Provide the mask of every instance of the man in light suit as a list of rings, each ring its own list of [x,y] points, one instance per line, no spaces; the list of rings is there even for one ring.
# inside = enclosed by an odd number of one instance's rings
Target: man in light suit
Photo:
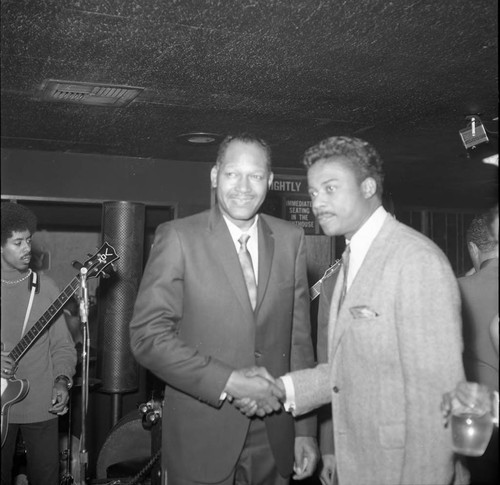
[[[382,207],[383,170],[380,156],[371,145],[357,138],[332,137],[309,149],[304,156],[313,211],[326,235],[345,235],[348,250],[332,296],[328,333],[328,362],[315,368],[291,373],[280,379],[286,389],[287,400],[285,404],[297,417],[331,401],[333,424],[333,454],[324,456],[323,483],[362,485],[448,485],[452,483],[467,483],[468,477],[452,452],[450,430],[443,427],[440,406],[442,394],[463,379],[460,301],[457,283],[447,258],[435,244],[421,234],[395,220]]]
[[[220,146],[216,164],[211,171],[212,187],[216,189],[217,204],[209,211],[159,225],[140,287],[130,327],[131,347],[138,362],[166,382],[163,416],[163,468],[167,470],[169,485],[201,483],[271,485],[287,483],[295,465],[295,479],[302,479],[312,474],[318,459],[315,418],[296,419],[282,410],[279,401],[280,391],[272,382],[243,369],[262,366],[269,371],[268,378],[277,377],[288,371],[313,366],[314,360],[310,330],[304,235],[302,228],[276,218],[257,213],[272,182],[269,147],[263,140],[245,134],[226,138]],[[231,403],[233,398],[252,398],[268,416],[248,419]],[[255,280],[246,284],[245,273],[239,261],[241,233],[250,235],[247,244]]]

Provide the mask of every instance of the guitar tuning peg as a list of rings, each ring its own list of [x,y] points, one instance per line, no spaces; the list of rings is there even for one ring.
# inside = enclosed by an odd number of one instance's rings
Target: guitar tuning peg
[[[91,257],[94,255],[91,253],[87,253],[88,256]]]
[[[84,265],[79,262],[80,261],[75,260],[71,263],[72,265],[75,269],[80,270],[83,266]]]

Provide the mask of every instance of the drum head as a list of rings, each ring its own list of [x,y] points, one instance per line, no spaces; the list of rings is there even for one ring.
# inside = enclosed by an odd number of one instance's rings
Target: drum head
[[[151,459],[151,432],[145,429],[142,424],[142,419],[137,410],[134,410],[123,418],[114,426],[102,447],[97,460],[97,479],[103,479],[108,478],[108,469],[114,465],[116,466],[121,463],[124,473],[134,473],[131,468],[141,467]]]

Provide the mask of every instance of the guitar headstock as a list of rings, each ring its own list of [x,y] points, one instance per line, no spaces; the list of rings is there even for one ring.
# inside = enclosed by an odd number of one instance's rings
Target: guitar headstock
[[[113,247],[107,243],[104,243],[99,249],[96,254],[86,261],[83,266],[87,269],[87,278],[93,278],[99,276],[104,270],[108,266],[118,259],[120,259]]]

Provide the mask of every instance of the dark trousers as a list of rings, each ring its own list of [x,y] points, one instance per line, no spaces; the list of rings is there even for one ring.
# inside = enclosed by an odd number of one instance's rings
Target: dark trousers
[[[222,481],[211,485],[289,485],[289,478],[282,477],[278,472],[270,446],[268,441],[267,432],[264,422],[260,419],[253,419],[250,425],[244,446],[235,468],[229,477]],[[203,485],[198,482],[192,482],[183,478],[170,476],[166,476],[164,483],[170,485]]]
[[[58,419],[49,419],[51,420],[36,423],[22,424],[9,424],[7,437],[1,452],[2,463],[1,470],[1,485],[11,485],[13,482],[12,471],[18,431],[20,431],[26,447],[27,474],[30,485],[57,485],[59,482],[59,452]]]

